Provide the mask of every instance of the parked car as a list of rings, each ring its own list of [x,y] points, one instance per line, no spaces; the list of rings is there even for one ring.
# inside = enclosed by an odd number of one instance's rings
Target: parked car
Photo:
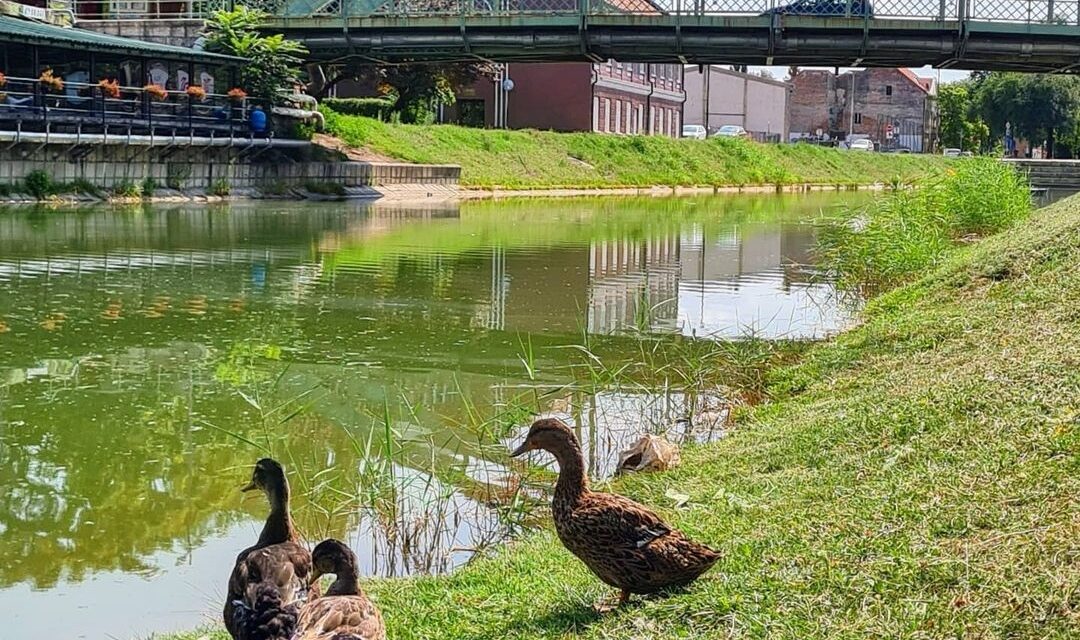
[[[738,137],[749,138],[749,133],[742,126],[736,125],[723,125],[714,132],[713,136],[726,137]]]
[[[682,137],[690,139],[705,140],[707,137],[707,129],[701,125],[688,124],[690,125],[684,125],[682,129]]]
[[[875,148],[873,141],[866,138],[852,140],[849,145],[849,149],[855,151],[866,151],[873,152]]]
[[[956,148],[945,148],[943,151],[943,155],[946,157],[960,157],[962,153],[960,149]]]
[[[974,153],[970,151],[962,151],[960,155],[962,157],[973,157]]]
[[[797,0],[796,2],[776,7],[760,14],[764,16],[773,15],[826,16],[843,16],[848,15],[848,0]],[[874,17],[873,8],[869,0],[850,0],[850,15],[861,17]]]

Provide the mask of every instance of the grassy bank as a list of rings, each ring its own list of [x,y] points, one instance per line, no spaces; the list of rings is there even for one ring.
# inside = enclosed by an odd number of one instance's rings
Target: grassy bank
[[[896,637],[1075,638],[1080,625],[1080,417],[1080,199],[1075,198],[1038,212],[1008,231],[948,253],[916,281],[871,301],[863,325],[812,349],[798,364],[772,372],[769,382],[775,401],[742,414],[739,428],[721,442],[684,451],[682,466],[673,472],[622,479],[613,488],[659,508],[683,529],[724,552],[718,567],[688,591],[667,598],[642,601],[615,614],[597,618],[588,605],[609,592],[545,531],[530,535],[448,577],[366,582],[385,614],[392,638],[597,638],[746,637],[831,638]],[[691,496],[687,507],[675,510],[672,493]]]
[[[462,166],[462,185],[476,187],[497,187],[518,189],[671,186],[711,186],[813,183],[851,185],[907,180],[933,173],[949,165],[943,157],[848,152],[805,145],[767,145],[719,137],[705,141],[671,139],[655,136],[624,136],[534,131],[504,131],[445,126],[394,125],[363,117],[326,112],[328,131],[352,146],[365,148],[384,156],[414,163],[448,163]]]

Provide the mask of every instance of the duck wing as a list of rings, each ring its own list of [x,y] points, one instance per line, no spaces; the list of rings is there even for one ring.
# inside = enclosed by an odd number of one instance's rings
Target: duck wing
[[[368,598],[362,595],[328,596],[310,602],[301,609],[297,627],[296,640],[384,640],[386,636],[384,624],[380,612]]]
[[[582,503],[574,510],[574,522],[579,527],[589,529],[592,535],[602,539],[607,543],[641,549],[674,532],[657,514],[646,507],[625,497],[613,494],[593,493],[585,498]]]
[[[289,639],[295,630],[298,611],[308,596],[308,581],[312,567],[311,556],[307,549],[295,542],[286,542],[252,550],[241,556],[230,579],[229,596],[225,612],[227,626],[233,637],[242,640]]]

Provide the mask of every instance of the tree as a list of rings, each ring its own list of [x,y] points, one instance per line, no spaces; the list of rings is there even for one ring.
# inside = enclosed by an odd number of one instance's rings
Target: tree
[[[494,65],[479,62],[461,63],[415,63],[381,66],[373,65],[365,61],[351,60],[343,64],[330,68],[328,73],[312,73],[313,77],[321,80],[310,88],[315,95],[325,96],[333,86],[344,80],[352,80],[394,100],[392,109],[405,123],[425,123],[433,120],[437,104],[449,105],[456,102],[456,92],[482,78],[492,78],[494,74]]]
[[[1049,157],[1068,157],[1076,153],[1080,141],[1080,79],[1070,75],[1036,74],[1023,74],[1011,72],[990,72],[973,81],[972,99],[974,111],[987,123],[994,138],[1003,137],[1006,122],[1011,123],[1014,136],[1027,139],[1036,144],[1046,143]]]
[[[938,102],[940,118],[940,133],[941,141],[944,146],[973,151],[987,149],[989,145],[989,127],[974,113],[971,95],[973,83],[963,81],[943,85],[938,89]]]
[[[238,5],[234,10],[214,11],[206,22],[204,34],[207,50],[246,58],[249,62],[240,69],[239,84],[249,95],[269,99],[274,102],[280,102],[282,90],[290,89],[299,82],[300,71],[307,49],[298,42],[287,40],[282,34],[264,35],[258,28],[268,16],[263,12]]]

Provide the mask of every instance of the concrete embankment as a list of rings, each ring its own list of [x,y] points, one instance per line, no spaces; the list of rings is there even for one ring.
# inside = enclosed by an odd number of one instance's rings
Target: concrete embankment
[[[427,199],[456,197],[461,168],[453,165],[423,165],[399,162],[372,162],[340,161],[308,143],[295,140],[235,140],[227,138],[112,135],[106,140],[72,134],[22,134],[0,150],[0,198],[14,203],[46,199],[93,200],[112,198],[147,198],[169,200],[193,200],[230,197],[275,198],[335,198],[350,197]]]

